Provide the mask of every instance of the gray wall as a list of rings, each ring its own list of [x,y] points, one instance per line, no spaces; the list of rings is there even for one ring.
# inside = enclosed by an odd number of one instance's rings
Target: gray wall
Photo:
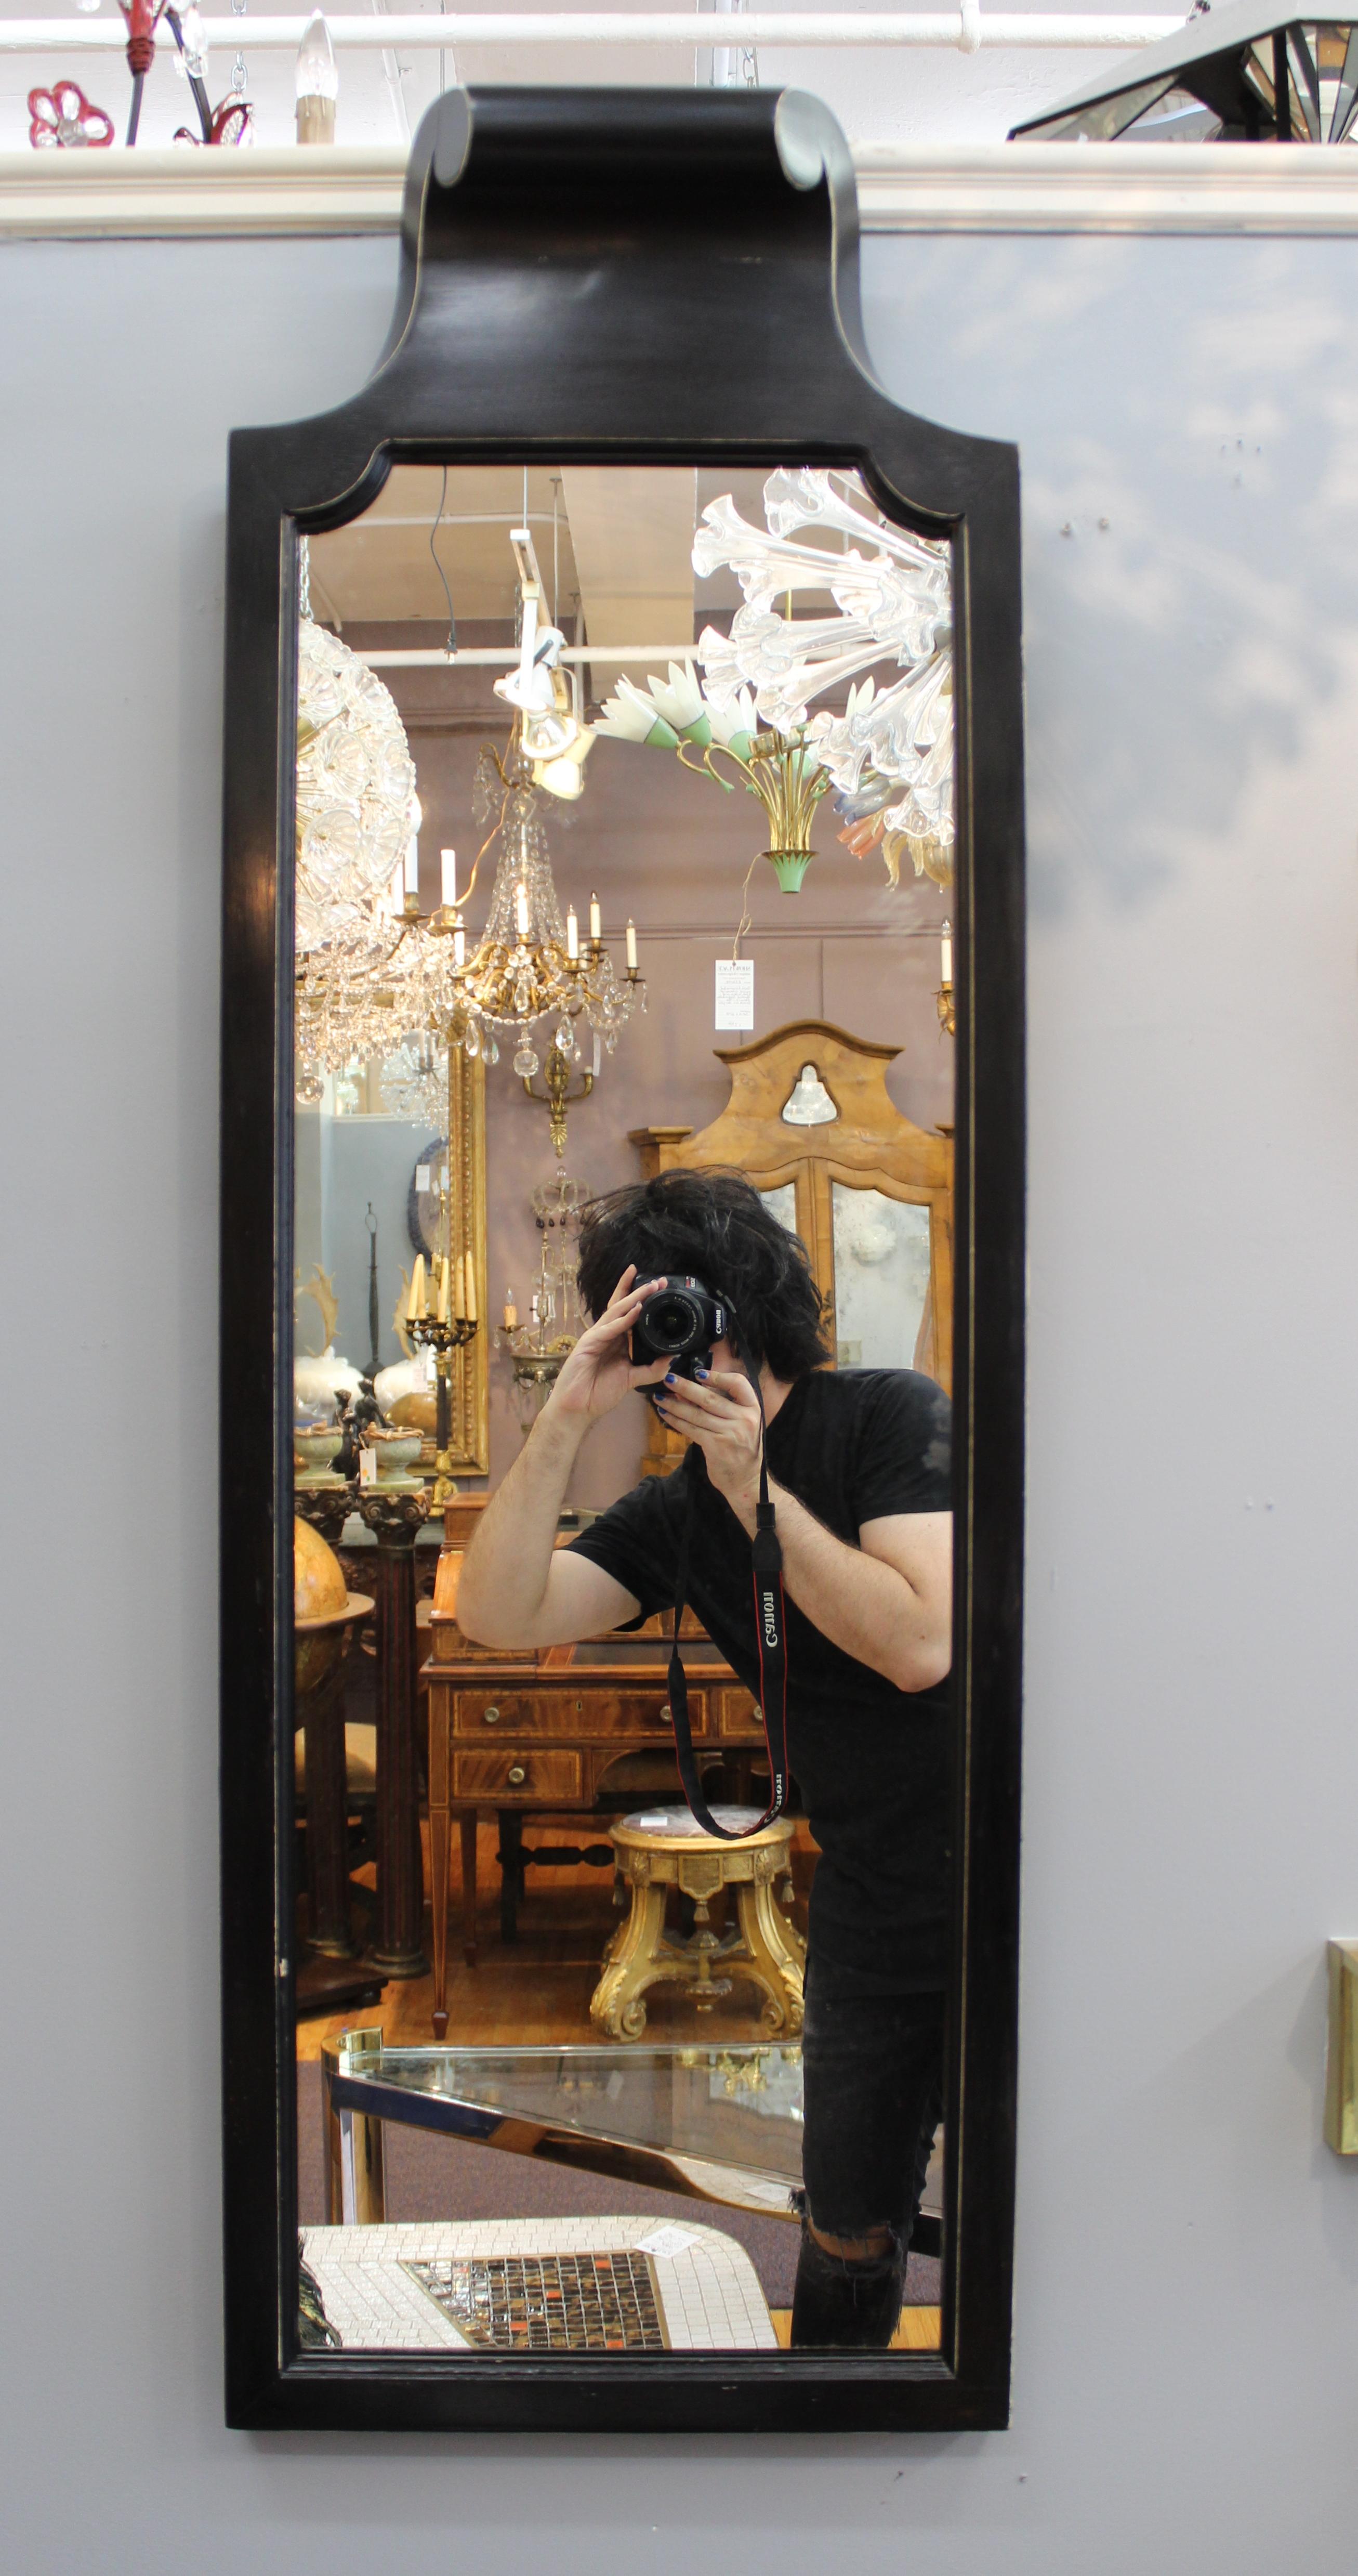
[[[224,436],[230,424],[313,410],[352,386],[381,342],[395,262],[389,243],[8,247],[1,272],[7,508],[3,681],[6,845],[4,1315],[12,1387],[6,1517],[4,1959],[11,2028],[4,2201],[9,2564],[27,2576],[232,2576],[356,2565],[919,2570],[958,2576],[1346,2576],[1352,2564],[1358,2181],[1319,2146],[1323,1937],[1358,1925],[1353,1547],[1358,691],[1358,250],[1345,244],[875,242],[869,246],[868,324],[883,373],[920,408],[1024,444],[1033,859],[1031,1581],[1016,2378],[1013,2431],[983,2438],[695,2444],[246,2438],[220,2428],[215,1970],[214,1443],[217,837]]]

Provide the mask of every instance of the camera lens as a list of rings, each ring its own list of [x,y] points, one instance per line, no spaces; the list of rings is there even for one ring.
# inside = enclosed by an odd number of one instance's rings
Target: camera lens
[[[646,1335],[659,1352],[680,1352],[690,1342],[702,1323],[695,1303],[675,1292],[666,1292],[650,1301],[645,1309]]]

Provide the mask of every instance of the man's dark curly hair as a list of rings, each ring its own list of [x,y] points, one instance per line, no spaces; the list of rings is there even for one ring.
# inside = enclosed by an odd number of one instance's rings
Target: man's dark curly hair
[[[802,1242],[779,1223],[756,1188],[740,1172],[716,1168],[670,1170],[592,1201],[582,1216],[578,1274],[581,1300],[593,1318],[601,1316],[625,1268],[635,1263],[639,1279],[675,1274],[693,1276],[724,1296],[734,1310],[741,1354],[787,1382],[824,1363],[831,1356],[822,1323],[822,1301]]]

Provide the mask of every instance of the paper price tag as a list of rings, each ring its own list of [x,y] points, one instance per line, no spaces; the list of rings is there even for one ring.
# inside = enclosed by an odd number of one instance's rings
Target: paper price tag
[[[717,1031],[745,1031],[754,1029],[754,960],[718,960],[715,964],[715,1011],[714,1026]]]
[[[668,2224],[656,2229],[638,2242],[638,2250],[660,2259],[672,2259],[702,2242],[700,2235],[676,2225]]]

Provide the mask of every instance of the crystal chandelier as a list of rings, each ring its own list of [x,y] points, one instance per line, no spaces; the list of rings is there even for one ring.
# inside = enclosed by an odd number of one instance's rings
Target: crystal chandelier
[[[296,937],[299,952],[320,949],[341,933],[369,927],[370,907],[386,895],[410,841],[415,774],[402,721],[387,688],[346,646],[303,614],[299,622],[298,710],[296,800]]]
[[[326,1074],[342,1071],[358,1055],[388,1051],[399,1032],[424,1022],[406,900],[392,897],[392,886],[407,859],[418,814],[414,771],[402,722],[389,692],[361,661],[310,617],[308,549],[301,546],[296,790],[295,959],[297,1089],[302,1099],[320,1098]]]
[[[638,999],[645,1008],[644,984],[638,975],[635,928],[627,923],[627,975],[620,981],[604,943],[597,897],[591,897],[588,938],[582,940],[573,906],[562,920],[531,766],[520,748],[518,729],[504,758],[486,745],[477,763],[473,815],[487,831],[477,862],[498,845],[491,902],[484,930],[469,954],[459,906],[445,907],[429,926],[449,940],[452,955],[442,977],[446,1037],[470,1054],[493,1047],[497,1031],[518,1038],[513,1070],[528,1079],[540,1069],[534,1023],[554,1021],[549,1043],[569,1062],[579,1057],[575,1023],[582,1020],[598,1033],[609,1054]]]
[[[506,1289],[502,1324],[495,1329],[495,1347],[511,1354],[515,1409],[526,1437],[588,1319],[580,1305],[577,1274],[579,1223],[590,1196],[587,1186],[561,1172],[534,1189],[530,1197],[541,1242],[538,1280],[531,1294],[529,1320],[520,1322],[512,1288]]]

